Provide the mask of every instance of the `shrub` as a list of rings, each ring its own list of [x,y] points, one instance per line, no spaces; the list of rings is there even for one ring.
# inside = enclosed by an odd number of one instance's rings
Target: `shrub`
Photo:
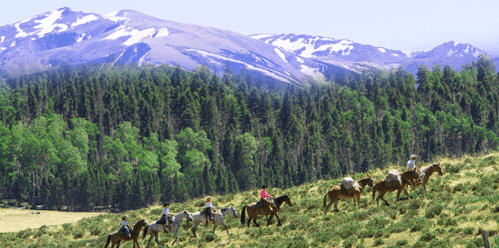
[[[454,174],[459,173],[459,170],[460,172],[462,166],[464,165],[461,164],[456,164],[448,166],[445,167],[446,172],[452,173]]]
[[[4,200],[2,206],[4,208],[8,208],[8,201]]]
[[[441,239],[437,239],[438,238],[431,240],[431,241],[428,245],[428,247],[437,248],[448,248],[452,247],[451,240],[450,242],[449,238]]]
[[[82,237],[83,237],[84,233],[82,230],[76,230],[75,232],[74,230],[73,237],[74,239],[78,239]]]
[[[383,239],[379,238],[375,240],[374,243],[375,246],[379,246],[384,244],[384,243]]]
[[[436,235],[428,230],[429,229],[424,229],[419,239],[420,240],[425,242],[429,242],[437,237],[436,236]]]
[[[412,199],[409,204],[408,208],[412,210],[416,210],[425,206],[425,202],[421,199],[417,198],[419,199]]]
[[[435,205],[433,204],[427,208],[425,213],[425,217],[428,218],[432,218],[436,216],[440,215],[443,209],[443,206],[441,205]]]
[[[472,235],[474,231],[474,228],[470,227],[468,227],[463,230],[464,234],[468,235]]]
[[[490,208],[490,212],[493,213],[498,213],[499,211],[499,204],[498,206],[492,207]]]
[[[203,234],[203,238],[202,238],[204,241],[209,242],[213,241],[219,237],[215,234],[210,232],[204,232]]]
[[[162,214],[162,210],[160,209],[153,209],[150,211],[150,215],[152,215],[157,216]]]
[[[408,241],[405,239],[401,239],[403,240],[399,240],[396,242],[396,246],[400,246],[398,247],[403,246],[404,246],[408,244]]]
[[[356,245],[357,239],[357,238],[352,236],[352,237],[347,238],[343,243],[343,247],[347,248],[354,247],[355,243]]]
[[[422,229],[428,224],[428,220],[424,219],[426,218],[419,217],[417,218],[415,218],[412,226],[410,230],[412,232],[424,230]]]

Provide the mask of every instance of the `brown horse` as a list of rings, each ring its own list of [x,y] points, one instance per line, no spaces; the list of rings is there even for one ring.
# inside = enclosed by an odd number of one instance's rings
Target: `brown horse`
[[[399,187],[387,186],[384,178],[380,180],[374,185],[373,190],[373,201],[372,199],[373,203],[375,199],[375,194],[377,190],[379,193],[378,197],[376,199],[378,207],[379,205],[379,199],[382,199],[385,203],[385,204],[389,205],[388,203],[383,197],[387,192],[391,192],[397,190],[398,189],[396,202],[398,201],[402,190],[404,190],[405,194],[410,198],[409,194],[407,190],[406,185],[410,185],[414,186],[414,181],[417,181],[419,179],[421,167],[417,167],[415,169],[409,170],[406,171],[401,174],[402,178],[402,185]]]
[[[361,186],[360,191],[360,192],[355,191],[354,195],[352,196],[353,195],[344,194],[340,186],[335,186],[330,188],[328,192],[324,195],[324,200],[323,200],[325,211],[324,209],[324,214],[326,214],[328,210],[334,202],[335,211],[339,211],[338,207],[337,207],[339,199],[346,200],[347,200],[351,198],[354,198],[354,207],[355,207],[357,203],[360,209],[360,196],[363,192],[363,188],[367,185],[371,187],[373,187],[374,183],[372,179],[368,174],[367,177],[364,178],[357,181],[357,183]],[[329,203],[326,207],[326,199],[328,195],[329,197]]]
[[[434,172],[438,172],[439,175],[443,175],[443,173],[440,166],[440,163],[435,163],[433,164],[428,166],[421,169],[421,174],[424,175],[423,178],[422,182],[418,181],[415,182],[412,190],[413,190],[416,188],[414,187],[422,184],[422,197],[425,197],[426,187],[426,185],[430,177]]]
[[[288,194],[275,198],[274,198],[274,204],[271,205],[271,210],[269,207],[269,211],[266,212],[264,208],[258,206],[254,203],[244,206],[242,210],[241,217],[241,223],[244,225],[246,222],[245,217],[246,213],[245,208],[247,211],[249,219],[247,223],[248,227],[252,219],[255,226],[260,226],[256,221],[258,215],[266,215],[264,216],[271,215],[267,222],[268,227],[274,215],[275,215],[278,220],[278,226],[282,226],[282,223],[279,218],[278,212],[282,204],[285,202],[292,207],[292,203]]]
[[[110,242],[112,240],[112,244],[111,248],[113,248],[116,244],[118,248],[120,247],[121,240],[122,241],[128,241],[133,240],[134,245],[133,247],[135,248],[135,243],[140,248],[140,247],[137,241],[138,238],[142,228],[148,224],[144,219],[140,219],[133,227],[133,230],[130,231],[130,235],[131,237],[129,238],[125,236],[123,231],[119,233],[119,231],[117,231],[109,235],[108,234],[107,242],[105,246],[105,248],[107,248]]]

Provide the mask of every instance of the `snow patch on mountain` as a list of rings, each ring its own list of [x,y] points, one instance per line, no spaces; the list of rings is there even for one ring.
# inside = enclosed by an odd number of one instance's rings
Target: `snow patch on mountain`
[[[297,56],[296,59],[298,62],[303,63],[304,63],[304,60],[301,58]]]
[[[391,54],[392,56],[399,57],[399,55],[395,53]]]
[[[274,35],[272,34],[260,34],[256,35],[252,35],[250,36],[251,38],[259,40],[259,39],[266,38]]]
[[[281,52],[278,48],[274,48],[274,50],[281,58],[281,59],[287,63],[288,63],[288,62],[285,57],[284,53]]]
[[[160,28],[158,32],[157,30],[156,36],[155,34],[154,38],[165,37],[169,35],[169,31],[168,28],[164,27],[162,28]]]
[[[4,39],[5,41],[5,36],[1,36],[0,39],[0,43],[3,43]]]
[[[467,45],[466,49],[464,51],[465,53],[469,53],[470,49],[468,48],[471,46]]]
[[[447,57],[450,57],[453,53],[452,49],[449,49],[448,53],[447,51]],[[456,52],[457,52],[457,51],[456,50]]]
[[[337,43],[331,43],[322,45],[316,48],[315,43],[321,38],[316,36],[314,40],[307,40],[303,38],[296,39],[298,40],[284,39],[280,38],[276,40],[271,42],[271,44],[281,48],[288,51],[295,53],[299,51],[298,55],[307,58],[315,57],[314,52],[329,51],[329,55],[330,53],[342,51],[343,56],[350,54],[350,50],[354,48],[351,41],[346,40],[342,40]],[[330,41],[330,39],[326,39],[324,40]]]
[[[21,24],[29,21],[33,18],[31,17],[29,18],[28,18],[19,22],[14,25],[17,31],[17,35],[16,33],[15,38],[21,37],[25,37],[28,36],[28,33],[24,32],[20,27]]]
[[[129,46],[138,43],[143,39],[152,37],[156,32],[155,28],[150,28],[143,30],[125,28],[122,25],[119,29],[110,35],[104,38],[103,40],[113,40],[126,36],[131,36],[128,40],[123,43],[124,45]]]
[[[301,65],[301,69],[300,71],[305,74],[311,76],[315,74],[316,72],[317,71],[313,68],[311,68],[305,65]]]
[[[87,34],[83,33],[77,40],[77,42],[81,42],[85,36]]]
[[[455,41],[454,44],[454,46],[457,46],[459,44],[465,44],[463,42]]]
[[[104,18],[115,22],[116,22],[124,20],[129,20],[128,18],[124,17],[117,16],[117,15],[119,11],[115,11],[113,12],[107,13],[101,16]],[[125,15],[126,17],[126,14]]]
[[[0,52],[1,52],[7,49],[7,47],[0,47]]]
[[[41,20],[35,20],[35,23],[41,23],[33,28],[40,29],[39,31],[34,33],[38,33],[38,37],[41,38],[45,36],[45,34],[51,33],[51,32],[55,31],[56,28],[60,28],[56,31],[58,32],[62,32],[68,30],[68,26],[64,24],[56,24],[55,22],[59,19],[61,19],[61,16],[65,9],[61,9],[59,10],[55,10],[50,13],[47,17]]]
[[[400,51],[406,55],[406,57],[412,58],[414,52],[412,51]]]
[[[16,45],[16,41],[15,41],[11,43],[10,47],[14,47]]]
[[[92,21],[98,20],[99,18],[99,17],[93,14],[88,14],[90,15],[87,15],[82,18],[78,18],[76,22],[72,24],[71,25],[72,28],[76,26],[88,23]]]
[[[383,48],[378,48],[379,51],[383,53],[384,53],[387,51]]]
[[[208,58],[211,57],[223,60],[241,64],[245,65],[247,69],[259,71],[266,75],[267,75],[282,81],[289,82],[289,80],[274,73],[268,71],[264,69],[255,67],[244,62],[216,54],[196,49],[184,49],[187,51],[193,51],[198,53]]]

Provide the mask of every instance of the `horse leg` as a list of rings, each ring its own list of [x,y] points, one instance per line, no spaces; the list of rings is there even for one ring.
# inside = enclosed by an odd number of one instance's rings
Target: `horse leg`
[[[197,232],[197,228],[199,224],[198,222],[197,224],[195,224],[191,229],[192,234],[193,232],[193,236],[191,237],[196,237],[197,239],[196,230]]]
[[[399,188],[397,192],[396,202],[395,200],[396,203],[398,200],[399,200],[402,189],[403,188]]]
[[[360,193],[358,194],[356,194],[354,198],[354,208],[355,206],[355,202],[356,200],[359,210],[361,208],[360,201]]]
[[[276,226],[282,226],[282,222],[281,222],[279,217],[277,212],[275,215],[278,220],[278,225]]]
[[[248,228],[250,224],[252,219],[253,219],[250,215],[247,223]]]
[[[268,227],[274,215],[273,211],[270,215],[270,218],[268,219],[267,226]]]
[[[222,223],[225,228],[226,228],[227,234],[228,236],[229,234],[228,227],[223,223]]]
[[[338,198],[334,201],[334,205],[335,211],[339,211],[338,204],[339,202],[339,198]]]
[[[175,235],[176,237],[173,243],[172,242],[172,246],[177,242],[178,238],[178,229],[175,231]]]
[[[156,233],[155,236],[155,240],[158,245],[160,245],[160,243],[158,239],[158,233]]]
[[[216,225],[214,222],[213,226],[214,224],[213,229],[213,235],[215,233]]]
[[[332,206],[333,202],[331,199],[329,203],[326,207],[324,213],[325,216],[327,212],[330,207]]]
[[[384,196],[386,192],[379,191],[379,193],[377,199],[377,204],[379,208],[379,199],[383,200],[387,206],[391,205],[384,199]]]
[[[425,198],[426,186],[426,184],[423,184],[422,189],[422,197]]]
[[[407,188],[404,187],[404,193],[407,195],[408,199],[412,199],[411,196],[410,196],[408,191]]]
[[[256,218],[257,217],[253,218],[253,222],[257,227],[261,226],[256,222]]]

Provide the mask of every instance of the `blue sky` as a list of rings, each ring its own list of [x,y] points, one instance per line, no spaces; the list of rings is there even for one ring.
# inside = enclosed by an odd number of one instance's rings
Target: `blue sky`
[[[469,43],[481,49],[495,57],[499,56],[499,39],[497,11],[499,6],[499,1],[485,0],[470,1],[466,0],[388,0],[384,1],[362,0],[309,0],[305,1],[291,0],[164,0],[37,0],[0,0],[0,26],[12,24],[31,16],[62,7],[67,7],[84,12],[102,14],[123,9],[132,9],[162,19],[202,25],[231,30],[245,35],[261,33],[295,33],[317,35],[334,38],[344,38],[360,43],[400,50],[421,50],[431,48],[451,40]]]

